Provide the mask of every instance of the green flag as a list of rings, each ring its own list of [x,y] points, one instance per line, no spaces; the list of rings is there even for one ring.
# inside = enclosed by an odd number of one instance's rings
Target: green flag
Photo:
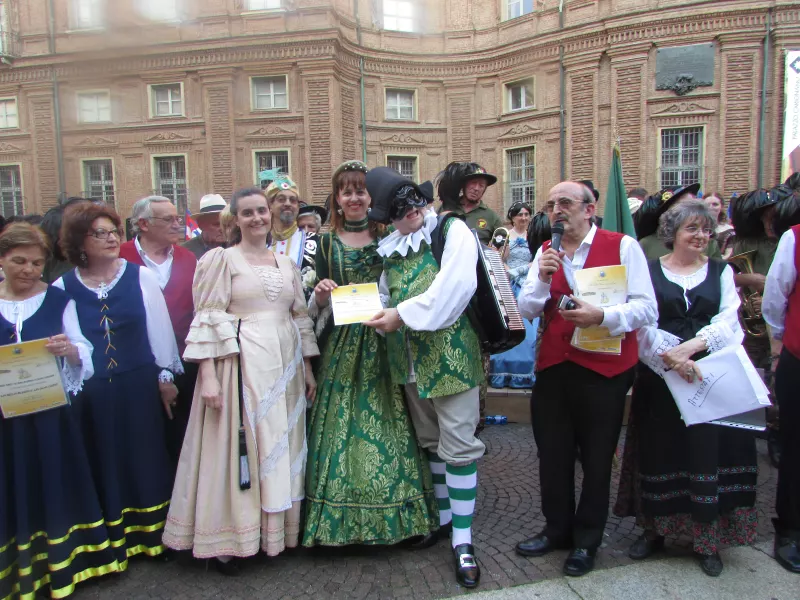
[[[613,154],[606,197],[606,201],[602,224],[604,229],[626,234],[632,237],[636,238],[634,226],[628,203],[622,172],[621,158],[619,146],[615,145],[612,150]]]

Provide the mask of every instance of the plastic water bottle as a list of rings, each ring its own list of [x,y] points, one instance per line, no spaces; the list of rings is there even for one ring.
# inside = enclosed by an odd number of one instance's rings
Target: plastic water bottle
[[[492,416],[485,416],[485,424],[507,424],[508,421],[506,416],[502,415],[496,415]]]

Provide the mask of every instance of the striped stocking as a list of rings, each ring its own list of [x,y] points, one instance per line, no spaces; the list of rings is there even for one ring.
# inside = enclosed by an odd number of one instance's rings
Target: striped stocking
[[[463,466],[446,465],[446,480],[449,494],[453,523],[452,546],[455,547],[461,544],[472,544],[471,527],[475,505],[477,486],[477,463],[473,462]]]
[[[433,484],[439,510],[440,526],[444,526],[451,522],[452,516],[449,495],[446,480],[446,467],[444,462],[435,452],[427,451],[430,468],[432,475]]]

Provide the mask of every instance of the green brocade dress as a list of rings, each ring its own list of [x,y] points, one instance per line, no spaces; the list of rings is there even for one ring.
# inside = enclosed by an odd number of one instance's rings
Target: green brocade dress
[[[418,443],[400,388],[391,384],[385,340],[372,329],[359,324],[328,328],[319,341],[321,356],[315,372],[318,389],[308,420],[308,459],[306,471],[306,511],[303,545],[393,544],[438,528],[438,511],[428,464]],[[317,279],[329,278],[341,285],[378,282],[382,271],[382,259],[377,253],[377,241],[362,248],[347,247],[334,232],[321,236],[316,258]]]

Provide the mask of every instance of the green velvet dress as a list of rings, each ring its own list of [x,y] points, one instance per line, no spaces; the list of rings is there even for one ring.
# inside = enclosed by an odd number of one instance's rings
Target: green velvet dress
[[[331,321],[319,341],[321,356],[316,368],[317,394],[308,419],[308,461],[306,471],[306,512],[303,545],[393,544],[438,528],[438,514],[429,467],[419,446],[400,388],[391,384],[385,341],[372,329],[359,324],[333,327]],[[322,236],[317,250],[316,267],[318,279],[331,278],[340,285],[378,282],[382,271],[382,259],[377,253],[377,241],[362,248],[347,247],[334,232]]]

